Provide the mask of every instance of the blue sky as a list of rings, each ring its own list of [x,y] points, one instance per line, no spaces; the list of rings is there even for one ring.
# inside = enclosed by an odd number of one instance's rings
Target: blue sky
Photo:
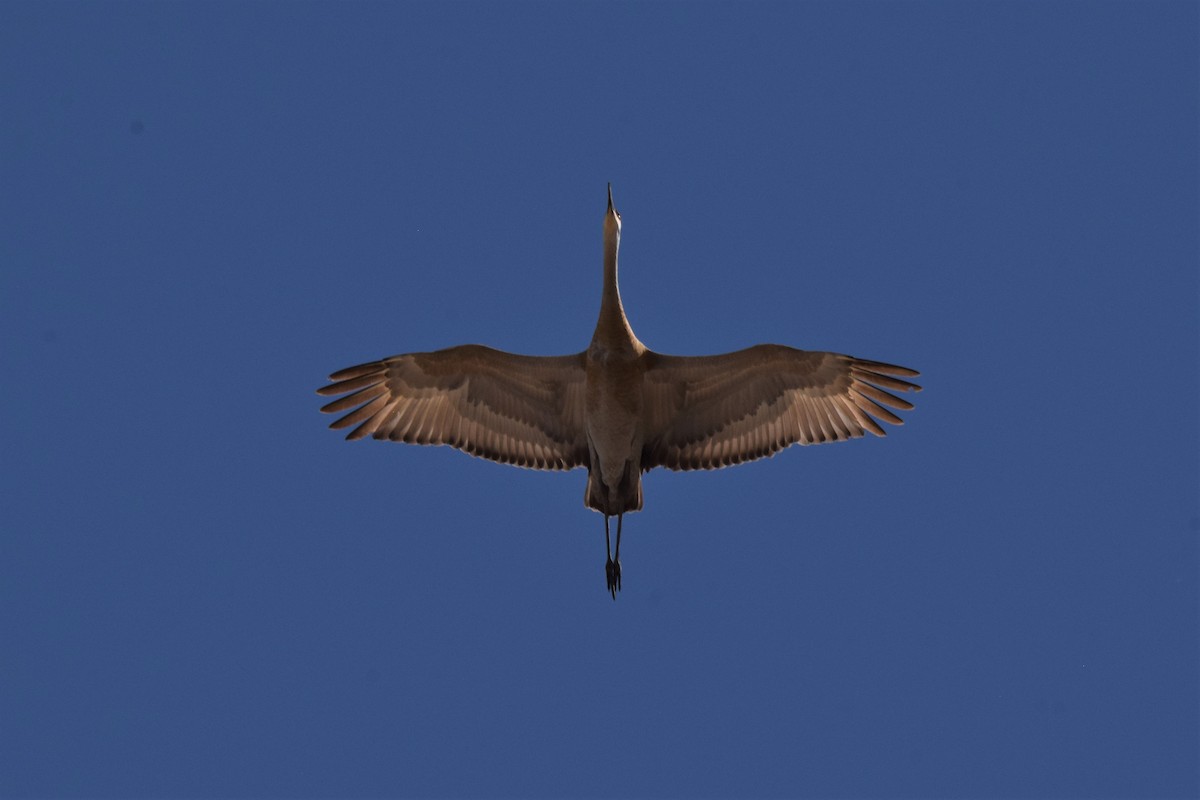
[[[1197,794],[1200,285],[1198,281],[1198,12],[1195,3],[514,4],[7,3],[0,6],[0,349],[7,412],[0,428],[0,794],[8,796],[394,796],[1183,797]],[[923,373],[917,407],[888,438],[797,449],[733,471],[646,476],[646,510],[626,520],[620,599],[604,592],[602,518],[582,508],[584,473],[534,473],[478,461],[447,449],[341,441],[313,393],[331,370],[387,355],[475,342],[533,355],[582,351],[599,308],[601,223],[608,180],[623,216],[622,293],[635,332],[656,351],[703,355],[770,341],[910,365]]]

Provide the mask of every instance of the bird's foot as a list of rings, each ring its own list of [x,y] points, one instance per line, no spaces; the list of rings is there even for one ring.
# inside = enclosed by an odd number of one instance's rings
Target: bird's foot
[[[621,589],[621,570],[619,561],[615,561],[609,558],[606,564],[606,570],[607,588],[615,601],[617,592]]]

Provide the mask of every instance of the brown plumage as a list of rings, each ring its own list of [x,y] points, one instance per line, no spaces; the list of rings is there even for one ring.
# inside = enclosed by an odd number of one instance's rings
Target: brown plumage
[[[539,357],[511,354],[478,345],[466,345],[433,352],[404,354],[338,371],[318,393],[343,396],[320,409],[328,413],[347,412],[330,426],[350,429],[347,439],[370,437],[410,443],[449,445],[475,456],[533,469],[563,470],[583,466],[589,470],[584,504],[604,514],[607,542],[609,516],[618,516],[617,548],[606,562],[607,587],[614,597],[620,586],[619,548],[623,513],[642,509],[641,473],[660,466],[675,470],[712,469],[767,457],[790,445],[830,442],[886,433],[879,423],[903,424],[893,410],[911,410],[912,404],[892,392],[920,391],[908,378],[919,375],[915,370],[834,353],[806,351],[769,343],[722,355],[698,357],[667,356],[650,351],[634,336],[621,305],[617,279],[620,216],[612,205],[611,186],[604,227],[604,280],[600,314],[590,348],[573,356]]]

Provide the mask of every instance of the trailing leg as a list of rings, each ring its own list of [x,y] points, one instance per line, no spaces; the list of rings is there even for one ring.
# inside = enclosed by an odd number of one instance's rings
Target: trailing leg
[[[605,518],[606,550],[606,575],[607,587],[614,600],[621,587],[619,555],[619,549],[621,530],[621,515],[618,515],[617,553],[617,561],[612,556],[610,548],[609,523],[609,517],[606,513]]]

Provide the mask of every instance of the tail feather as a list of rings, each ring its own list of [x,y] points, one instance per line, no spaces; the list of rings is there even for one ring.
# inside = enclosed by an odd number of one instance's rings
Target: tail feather
[[[609,487],[603,480],[598,470],[589,469],[587,485],[585,491],[585,506],[608,516],[612,516],[643,510],[642,471],[631,463],[627,462],[622,478],[615,488]]]

